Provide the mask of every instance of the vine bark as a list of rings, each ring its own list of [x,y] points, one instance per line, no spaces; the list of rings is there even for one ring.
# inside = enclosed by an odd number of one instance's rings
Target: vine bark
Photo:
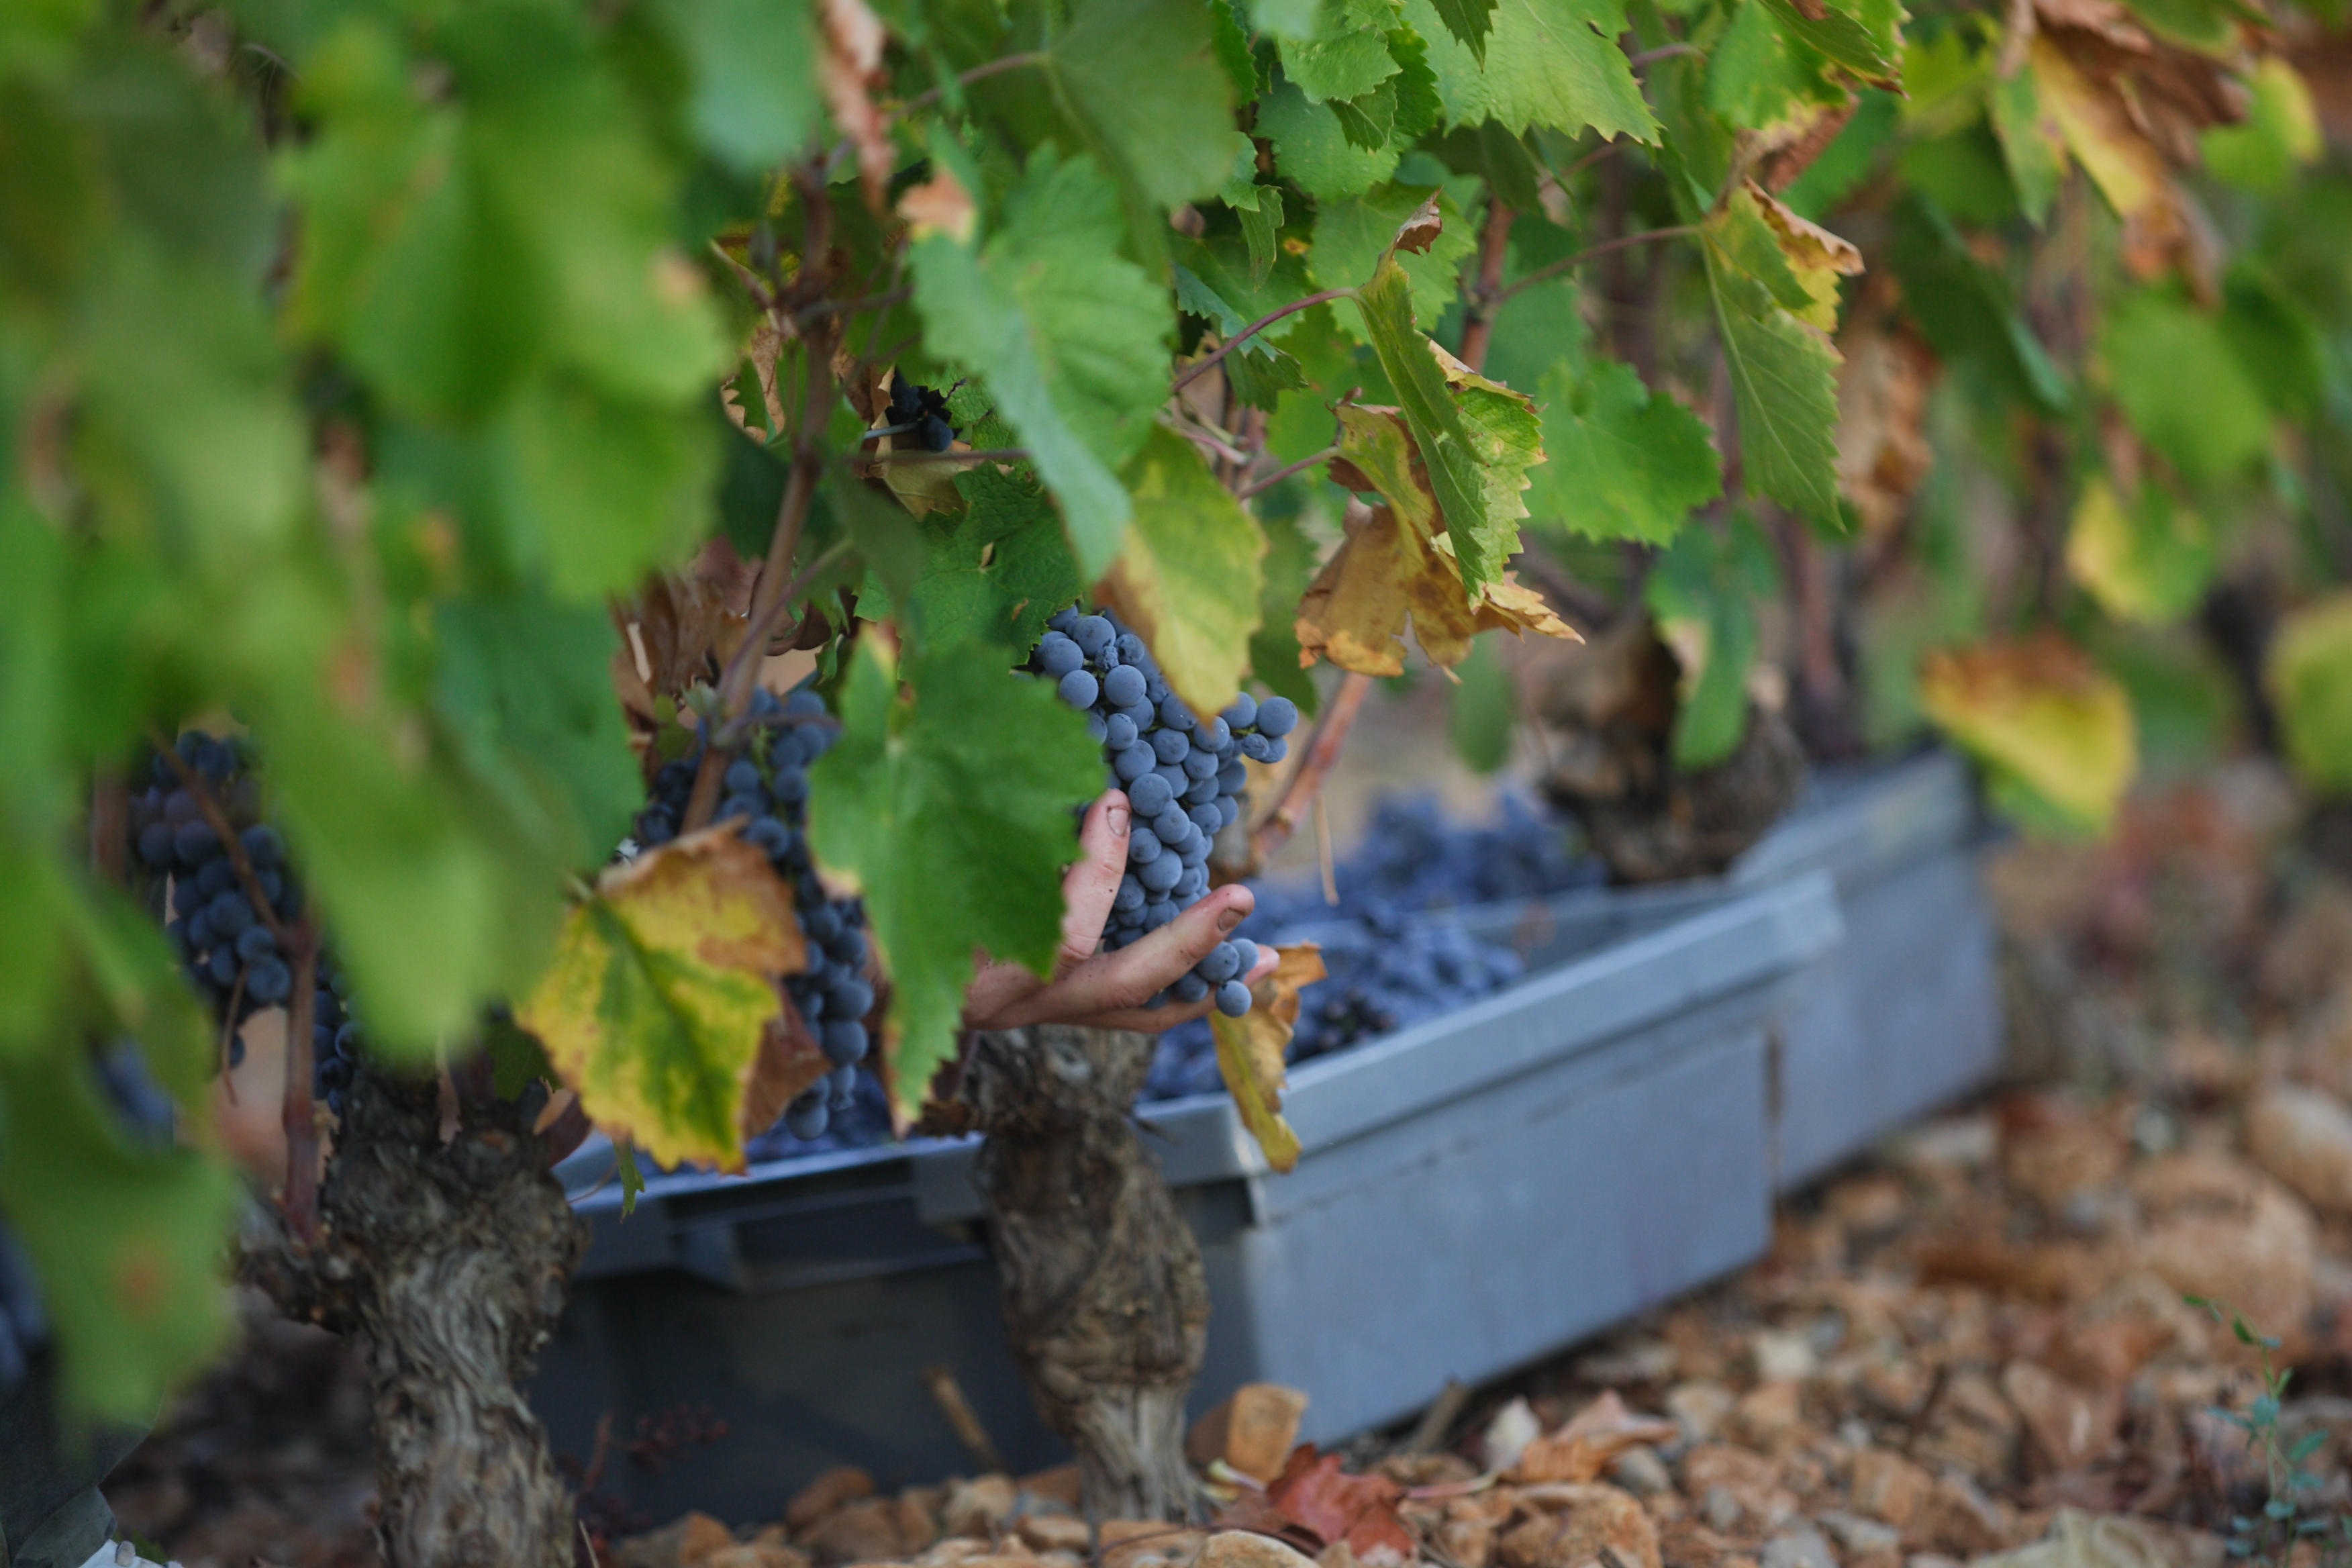
[[[1210,1303],[1199,1250],[1163,1180],[1139,1146],[1129,1114],[1151,1061],[1149,1036],[1056,1025],[972,1036],[960,1092],[985,1137],[975,1173],[995,1252],[1009,1345],[1043,1419],[1072,1445],[1080,1466],[1084,1508],[1090,1519],[1187,1519],[1194,1509],[1193,1481],[1182,1454],[1184,1400],[1202,1363]]]
[[[245,1272],[289,1315],[363,1339],[378,1460],[379,1541],[389,1568],[566,1568],[574,1562],[575,1510],[570,1489],[555,1468],[541,1426],[517,1386],[553,1328],[587,1237],[547,1167],[546,1150],[513,1104],[481,1103],[455,1107],[446,1139],[440,1086],[362,1070],[345,1094],[345,1125],[319,1195],[319,1240],[302,1246],[275,1219],[246,1240]]]

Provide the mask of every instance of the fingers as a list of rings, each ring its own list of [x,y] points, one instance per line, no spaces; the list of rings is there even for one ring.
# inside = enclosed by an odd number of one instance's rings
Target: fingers
[[[999,1022],[998,1015],[1019,1000],[1043,990],[1046,984],[1025,966],[1016,963],[984,962],[980,964],[964,994],[963,1020],[966,1027],[980,1029],[1007,1026]]]
[[[1154,1034],[1209,1015],[1214,1008],[1213,993],[1199,1003],[1185,1005],[1171,1002],[1157,1009],[1139,1007],[1123,1009],[1076,1020],[1085,1026]],[[1280,959],[1271,947],[1262,948],[1257,963],[1241,978],[1250,986],[1273,973]]]
[[[1055,960],[1057,973],[1090,960],[1096,950],[1125,870],[1132,812],[1124,793],[1111,789],[1089,805],[1079,829],[1079,857],[1064,874],[1061,940]],[[1043,990],[1047,983],[1021,964],[993,962],[983,952],[976,952],[976,973],[965,991],[963,1016],[968,1028],[1013,1027],[999,1016],[1012,1003]]]
[[[1126,869],[1131,819],[1130,805],[1123,791],[1108,790],[1089,806],[1079,830],[1080,858],[1066,871],[1063,884],[1064,909],[1061,946],[1056,972],[1083,963],[1095,954]]]
[[[1254,908],[1254,894],[1243,884],[1229,884],[1210,892],[1166,925],[1123,950],[1093,957],[1032,995],[1014,1000],[993,1026],[1011,1027],[1028,1023],[1140,1010],[1143,1003],[1180,977],[1223,941]],[[1143,1027],[1164,1028],[1182,1019],[1184,1013],[1159,1021],[1165,1008],[1147,1012],[1155,1022]]]

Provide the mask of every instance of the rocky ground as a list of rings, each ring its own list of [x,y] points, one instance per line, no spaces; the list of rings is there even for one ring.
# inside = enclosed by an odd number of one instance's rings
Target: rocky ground
[[[833,1473],[772,1521],[689,1518],[605,1543],[604,1559],[631,1568],[810,1568],[890,1561],[996,1568],[1349,1568],[1402,1559],[1443,1568],[1941,1568],[2009,1552],[2001,1568],[2212,1568],[2231,1553],[2316,1565],[2352,1494],[2352,889],[2270,773],[2244,768],[2145,795],[2112,843],[2093,850],[2014,845],[1988,867],[2006,931],[2018,1079],[1977,1104],[1918,1127],[1787,1205],[1768,1260],[1504,1385],[1476,1392],[1433,1431],[1362,1438],[1334,1456],[1291,1449],[1286,1390],[1247,1390],[1221,1430],[1200,1434],[1207,1529],[1111,1521],[1090,1538],[1066,1473],[952,1481],[880,1498],[856,1471]],[[128,1528],[187,1565],[369,1563],[364,1435],[350,1363],[325,1340],[279,1324],[191,1399],[107,1489]],[[2293,1380],[2266,1404],[2265,1358]],[[2301,1482],[2272,1462],[2294,1453]]]

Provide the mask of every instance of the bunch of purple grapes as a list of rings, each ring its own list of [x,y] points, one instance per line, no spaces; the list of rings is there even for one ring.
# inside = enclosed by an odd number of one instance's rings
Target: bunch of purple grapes
[[[1220,714],[1202,721],[1175,695],[1140,637],[1107,612],[1084,613],[1074,607],[1056,612],[1029,661],[1030,670],[1055,682],[1061,700],[1087,713],[1090,730],[1103,744],[1111,786],[1126,791],[1133,811],[1127,868],[1102,935],[1105,946],[1117,951],[1166,924],[1209,891],[1209,848],[1217,833],[1238,820],[1246,777],[1242,759],[1280,763],[1298,717],[1295,703],[1277,696],[1258,703],[1245,691]],[[1222,942],[1148,1006],[1194,1003],[1213,994],[1218,1010],[1232,1017],[1249,1011],[1251,994],[1243,979],[1257,961],[1256,944],[1245,938]]]
[[[299,917],[303,894],[287,862],[284,843],[275,829],[258,819],[259,792],[242,742],[190,730],[173,743],[181,767],[159,753],[149,761],[149,785],[128,801],[130,836],[159,912],[167,912],[164,931],[198,994],[230,1025],[230,1066],[242,1062],[243,1039],[234,1029],[258,1010],[288,1002],[294,975],[266,916],[281,922]],[[183,778],[183,768],[193,776],[236,834],[268,910],[257,910],[216,829]]]
[[[270,928],[300,918],[304,897],[278,830],[260,819],[260,797],[246,742],[190,730],[174,742],[175,755],[234,830],[254,877],[249,890],[237,875],[228,849],[172,760],[157,754],[149,761],[150,785],[129,801],[129,831],[157,911],[167,915],[164,931],[197,994],[228,1027],[227,1066],[241,1066],[246,1047],[241,1027],[257,1011],[290,1003],[295,971]],[[348,1015],[348,984],[329,955],[321,952],[316,965],[312,1035],[314,1094],[338,1114],[359,1060],[362,1029]],[[255,907],[254,889],[267,901],[267,910]]]
[[[809,766],[832,747],[838,731],[818,693],[804,688],[783,699],[760,689],[749,705],[750,734],[740,753],[727,763],[713,823],[740,820],[742,837],[766,854],[773,868],[793,887],[796,918],[807,941],[807,968],[785,979],[786,990],[833,1067],[828,1074],[788,1105],[782,1123],[795,1138],[815,1139],[825,1133],[835,1113],[852,1106],[870,1042],[866,1021],[877,998],[866,972],[869,950],[862,900],[829,899],[817,874],[804,832]],[[635,839],[647,849],[675,838],[687,809],[705,742],[699,738],[689,753],[664,764],[655,777],[651,800],[635,820]]]

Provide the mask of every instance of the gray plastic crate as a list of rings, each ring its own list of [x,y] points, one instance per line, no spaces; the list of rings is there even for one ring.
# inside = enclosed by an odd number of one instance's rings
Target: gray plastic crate
[[[1296,1172],[1273,1175],[1223,1094],[1145,1107],[1154,1152],[1203,1249],[1213,1306],[1201,1403],[1255,1377],[1312,1389],[1307,1434],[1329,1438],[1407,1414],[1450,1377],[1483,1379],[1759,1255],[1770,1220],[1769,1072],[1774,1030],[1841,935],[1832,879],[1811,873],[1614,926],[1603,920],[1549,939],[1527,980],[1467,1009],[1294,1069],[1285,1109],[1305,1151]],[[654,1476],[613,1474],[617,1486],[656,1518],[695,1505],[747,1519],[773,1511],[822,1463],[860,1463],[888,1481],[971,1468],[921,1385],[925,1365],[948,1363],[1012,1464],[1029,1467],[1057,1457],[1010,1368],[979,1229],[968,1142],[791,1161],[745,1178],[659,1178],[625,1226],[609,1188],[580,1201],[598,1235],[532,1395],[561,1448],[585,1456],[598,1415],[706,1404],[730,1422],[730,1440]]]
[[[1989,833],[1964,763],[1939,751],[1894,763],[1821,771],[1800,806],[1719,879],[1640,889],[1601,889],[1457,911],[1476,936],[1516,944],[1532,965],[1607,937],[1650,929],[1743,890],[1819,871],[1833,877],[1847,933],[1786,1018],[1773,1060],[1770,1119],[1777,1185],[1789,1190],[1862,1151],[1899,1127],[1992,1078],[2000,1066],[2002,1033],[1993,924],[1977,876],[1976,857]]]

